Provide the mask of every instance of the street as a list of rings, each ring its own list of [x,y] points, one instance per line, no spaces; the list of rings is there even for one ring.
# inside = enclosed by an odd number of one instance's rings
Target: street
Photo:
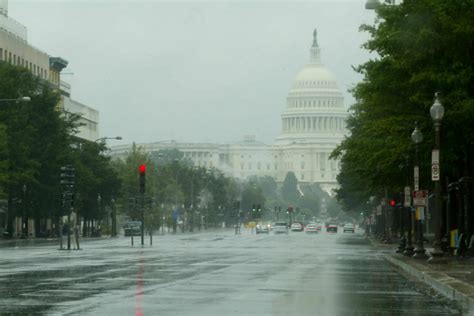
[[[20,313],[98,315],[368,315],[377,314],[400,315],[459,315],[455,304],[433,294],[427,287],[406,278],[377,253],[360,231],[354,234],[348,233],[307,235],[301,231],[278,235],[270,234],[252,235],[248,229],[236,237],[231,229],[185,234],[154,236],[153,246],[139,247],[140,238],[136,236],[134,248],[130,244],[130,239],[123,237],[83,242],[81,251],[57,251],[57,244],[49,243],[0,247],[0,314]]]

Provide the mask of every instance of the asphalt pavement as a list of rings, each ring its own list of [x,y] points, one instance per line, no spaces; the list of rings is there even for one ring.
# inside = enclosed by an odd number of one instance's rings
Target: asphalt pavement
[[[383,258],[383,250],[375,250],[361,232],[332,234],[326,233],[311,235],[300,232],[279,235],[269,234],[254,235],[248,230],[237,236],[231,230],[157,236],[153,240],[153,245],[139,246],[139,237],[132,248],[129,238],[122,237],[82,242],[82,251],[60,251],[54,242],[17,244],[0,248],[0,314],[105,315],[462,315],[458,306],[400,271]]]

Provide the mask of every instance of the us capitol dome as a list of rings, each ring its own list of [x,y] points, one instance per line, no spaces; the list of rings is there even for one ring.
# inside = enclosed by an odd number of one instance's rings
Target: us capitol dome
[[[165,149],[178,149],[184,153],[184,157],[192,161],[196,166],[219,169],[228,175],[237,178],[244,179],[250,176],[272,176],[278,182],[283,182],[288,172],[294,172],[300,184],[319,184],[321,188],[329,192],[337,186],[336,176],[339,172],[339,162],[328,158],[330,154],[343,139],[346,133],[346,123],[347,111],[344,105],[343,95],[339,89],[335,76],[321,62],[321,51],[317,39],[317,30],[313,31],[313,41],[309,51],[309,61],[299,72],[294,79],[286,100],[286,106],[281,116],[282,129],[274,144],[270,145],[257,141],[253,135],[248,135],[241,141],[229,144],[203,143],[184,143],[172,141],[163,141],[151,143],[139,144],[146,152],[153,152]],[[131,145],[113,146],[110,151],[111,156],[122,158],[130,151]]]
[[[282,182],[287,172],[293,171],[300,182],[307,183],[318,183],[324,189],[329,191],[337,186],[336,177],[340,169],[339,162],[329,159],[330,153],[343,139],[347,131],[346,126],[347,111],[344,105],[343,95],[339,89],[335,76],[321,63],[321,51],[317,39],[317,30],[313,31],[313,42],[309,52],[309,62],[299,71],[294,80],[286,100],[286,107],[281,116],[282,122],[282,130],[274,145],[274,150],[278,155],[281,172],[277,179]]]

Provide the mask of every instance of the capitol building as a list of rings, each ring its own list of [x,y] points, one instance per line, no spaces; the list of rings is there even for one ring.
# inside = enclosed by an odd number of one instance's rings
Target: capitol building
[[[344,99],[333,74],[322,64],[320,48],[317,41],[317,33],[314,29],[313,36],[313,42],[309,52],[309,61],[299,72],[294,79],[286,100],[286,107],[281,115],[281,132],[273,144],[267,144],[257,141],[254,136],[249,135],[239,142],[227,144],[167,142],[144,143],[136,144],[148,153],[168,149],[177,149],[196,166],[219,169],[227,175],[236,178],[243,179],[253,176],[271,176],[278,182],[282,183],[288,172],[294,172],[300,184],[318,184],[323,190],[330,192],[337,187],[336,177],[340,169],[339,162],[329,158],[331,152],[343,139],[347,132],[345,120],[348,114],[344,104]],[[130,144],[111,147],[110,156],[122,158],[132,149]]]

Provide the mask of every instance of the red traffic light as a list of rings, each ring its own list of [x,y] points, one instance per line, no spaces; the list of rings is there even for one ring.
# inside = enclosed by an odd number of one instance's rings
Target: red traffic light
[[[139,170],[140,174],[145,174],[146,170],[146,166],[143,164],[139,166]]]
[[[390,202],[390,204],[392,207],[395,206],[395,200],[392,199]]]

